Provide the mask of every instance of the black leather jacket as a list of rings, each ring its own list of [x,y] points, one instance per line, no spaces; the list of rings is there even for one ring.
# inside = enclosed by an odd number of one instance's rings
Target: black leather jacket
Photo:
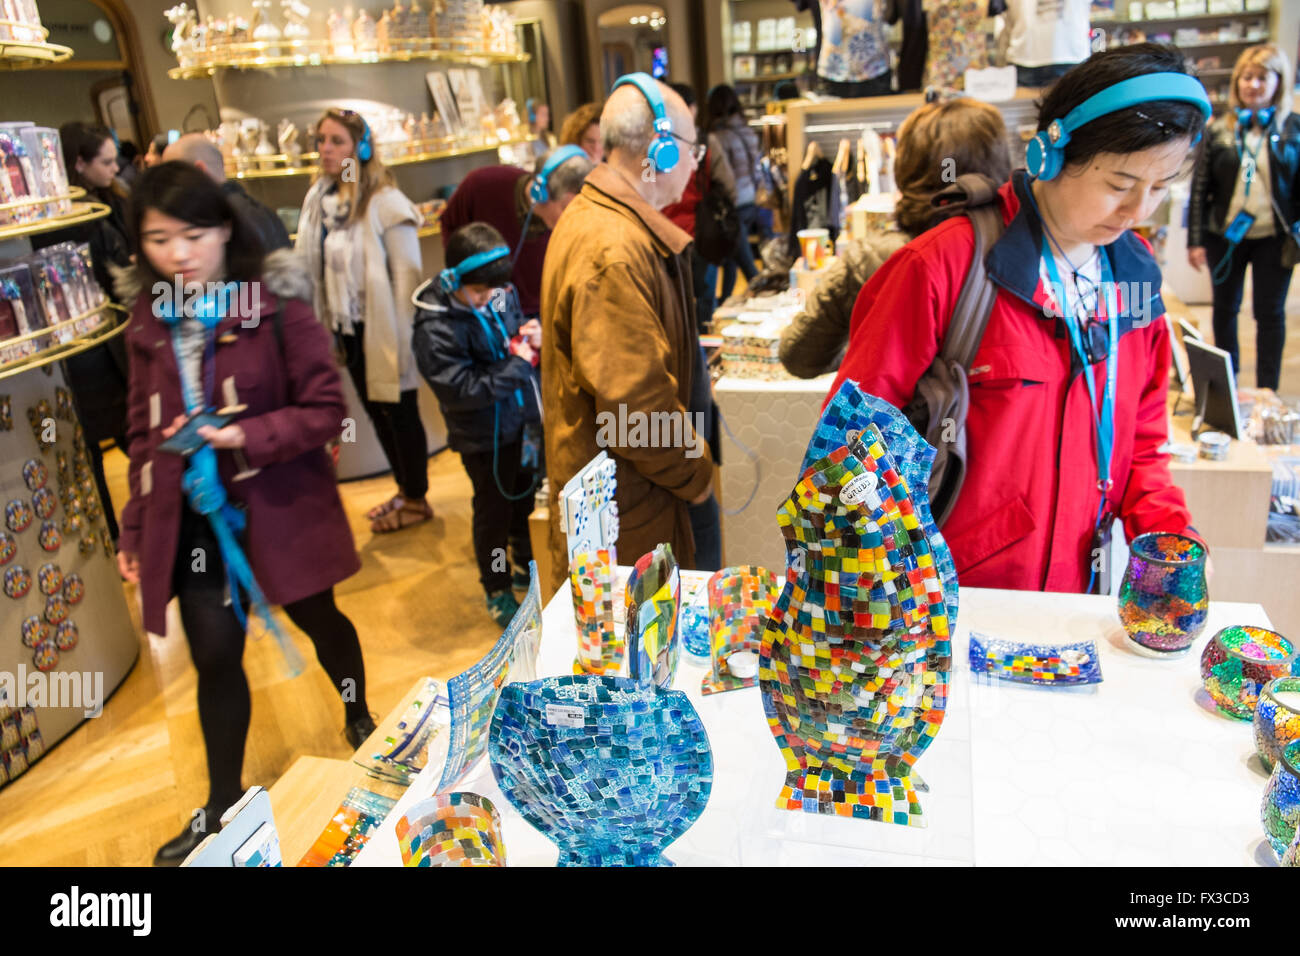
[[[1228,112],[1210,123],[1193,178],[1189,210],[1188,248],[1203,246],[1206,232],[1222,236],[1226,227],[1225,220],[1239,174],[1240,160],[1237,148],[1235,118]],[[1287,116],[1279,130],[1276,120],[1270,124],[1268,131],[1269,164],[1272,195],[1287,221],[1278,221],[1277,209],[1274,213],[1276,235],[1280,236],[1288,232],[1297,218],[1296,202],[1300,192],[1300,117],[1293,113]]]

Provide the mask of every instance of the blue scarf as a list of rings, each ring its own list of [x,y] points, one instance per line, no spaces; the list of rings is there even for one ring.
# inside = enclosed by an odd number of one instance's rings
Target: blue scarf
[[[227,574],[230,597],[234,612],[242,627],[248,627],[240,595],[241,588],[247,592],[252,609],[263,621],[279,646],[288,677],[296,677],[304,667],[301,656],[275,620],[237,537],[246,527],[246,516],[231,504],[219,476],[216,450],[205,442],[188,457],[181,487],[194,510],[208,518],[217,541]],[[203,393],[198,383],[190,380],[181,354],[179,316],[175,303],[167,303],[162,310],[161,320],[170,327],[186,411],[191,414],[204,410]],[[232,298],[216,294],[194,301],[193,317],[199,320],[210,335],[225,316],[225,304]],[[207,359],[205,343],[204,364]]]

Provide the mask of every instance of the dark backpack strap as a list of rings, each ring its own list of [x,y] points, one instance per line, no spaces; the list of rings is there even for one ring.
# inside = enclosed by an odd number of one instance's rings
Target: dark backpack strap
[[[938,207],[959,206],[971,221],[974,239],[974,252],[969,269],[957,300],[941,353],[945,359],[958,362],[964,370],[968,370],[981,343],[998,290],[987,277],[985,261],[988,252],[1001,236],[1004,230],[1000,210],[995,200],[997,186],[986,176],[977,173],[961,175],[953,186],[936,195],[932,201]]]

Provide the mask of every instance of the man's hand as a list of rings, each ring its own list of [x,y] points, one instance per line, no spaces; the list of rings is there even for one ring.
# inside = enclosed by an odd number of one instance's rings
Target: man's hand
[[[693,505],[699,505],[703,504],[709,500],[713,493],[712,486],[712,479],[710,483],[702,493],[689,503]]]
[[[1207,264],[1207,255],[1205,247],[1189,247],[1187,250],[1188,263],[1194,268],[1198,270],[1204,269]]]

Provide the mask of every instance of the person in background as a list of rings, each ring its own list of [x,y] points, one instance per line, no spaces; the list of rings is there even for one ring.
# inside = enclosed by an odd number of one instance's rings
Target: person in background
[[[874,0],[821,0],[822,29],[820,38],[821,44],[817,64],[817,74],[823,80],[827,93],[844,98],[882,96],[891,94],[890,54],[884,20],[884,4]]]
[[[140,171],[140,156],[139,149],[132,140],[122,140],[119,145],[118,168],[117,178],[124,188],[129,190],[133,185]]]
[[[142,161],[142,166],[147,169],[163,161],[162,156],[168,143],[168,134],[165,132],[157,134],[151,139]]]
[[[469,223],[452,233],[446,245],[446,271],[416,291],[417,313],[413,349],[419,369],[437,397],[448,429],[449,446],[460,455],[473,488],[472,515],[473,547],[489,612],[498,626],[507,626],[520,606],[511,589],[527,590],[532,553],[528,524],[540,467],[540,415],[536,369],[541,327],[536,319],[525,321],[510,281],[509,247],[500,233],[487,223]],[[510,563],[499,560],[509,552]]]
[[[89,244],[94,278],[109,299],[117,302],[110,269],[128,265],[130,253],[123,190],[117,179],[118,153],[112,133],[106,128],[75,122],[60,126],[61,147],[70,184],[86,189],[87,199],[106,205],[110,211],[108,217],[31,236],[32,248],[41,249],[67,241]],[[119,449],[126,452],[126,433],[128,358],[120,335],[99,346],[64,360],[65,378],[72,393],[83,428],[106,524],[115,543],[119,537],[119,525],[103,469],[102,441],[110,438]]]
[[[599,102],[586,103],[566,117],[562,124],[559,139],[559,145],[578,145],[586,152],[594,164],[599,164],[603,158],[603,146],[600,125],[603,104]]]
[[[812,378],[838,369],[849,339],[850,316],[862,287],[889,257],[917,236],[946,219],[952,212],[932,205],[931,198],[965,173],[982,173],[997,183],[1005,182],[1012,172],[1006,130],[999,110],[975,99],[956,98],[922,105],[905,118],[898,131],[898,151],[894,171],[899,191],[893,224],[889,229],[873,230],[859,240],[850,240],[828,268],[804,308],[781,334],[779,355],[783,366],[796,377]],[[950,167],[942,161],[952,159]]]
[[[1237,325],[1247,265],[1251,266],[1254,316],[1256,327],[1256,387],[1278,389],[1286,334],[1285,306],[1297,250],[1293,233],[1297,219],[1297,191],[1300,187],[1300,118],[1291,112],[1292,88],[1291,67],[1285,54],[1272,44],[1250,47],[1241,54],[1232,72],[1228,110],[1211,124],[1193,176],[1189,215],[1188,260],[1195,269],[1211,268],[1213,276],[1213,326],[1215,345],[1231,354],[1234,370],[1240,365]],[[1224,234],[1242,214],[1252,219],[1240,241],[1231,244]]]
[[[801,99],[803,95],[797,83],[792,80],[783,80],[774,85],[773,92],[773,99],[779,102],[792,100]]]
[[[510,165],[485,166],[472,171],[460,183],[440,215],[441,233],[444,250],[448,248],[451,235],[470,223],[481,222],[493,226],[512,250],[511,277],[525,316],[534,317],[539,314],[543,263],[551,231],[593,167],[588,157],[574,147],[563,153],[548,153],[538,162],[535,174]],[[545,201],[536,201],[531,194],[536,190],[538,178],[553,158],[561,161],[546,178]]]
[[[740,227],[735,252],[723,266],[721,300],[726,301],[733,294],[738,268],[748,282],[758,274],[750,242],[750,233],[761,228],[757,195],[760,176],[761,146],[757,135],[746,122],[739,99],[733,87],[720,83],[707,94],[708,130],[727,159],[735,181],[735,201]]]
[[[942,528],[963,586],[1086,593],[1110,576],[1095,556],[1109,554],[1109,529],[1120,518],[1129,540],[1148,531],[1195,533],[1182,491],[1169,472],[1167,394],[1172,353],[1160,295],[1161,277],[1149,245],[1129,229],[1152,214],[1184,169],[1212,108],[1177,48],[1144,42],[1096,53],[1051,86],[1038,109],[1037,136],[1025,158],[1032,174],[1019,169],[997,194],[1006,230],[984,259],[997,294],[970,371],[964,486]],[[890,257],[865,286],[853,311],[850,343],[831,394],[847,379],[898,408],[906,407],[941,348],[971,261],[975,233],[967,216],[957,216],[931,229]],[[1073,128],[1064,146],[1053,146],[1049,133],[1087,102],[1108,110]],[[1092,100],[1106,90],[1110,100]]]
[[[290,620],[312,640],[319,660],[344,702],[346,739],[354,750],[376,729],[367,706],[364,663],[356,629],[336,605],[332,588],[361,567],[324,444],[339,433],[346,409],[329,337],[310,307],[311,279],[291,252],[263,256],[256,236],[211,179],[186,162],[163,162],[142,173],[132,203],[135,266],[120,273],[120,296],[133,306],[126,341],[131,357],[128,502],[124,509],[118,567],[124,579],[139,586],[145,631],[167,634],[167,605],[174,595],[198,679],[198,706],[208,769],[209,792],[204,811],[158,851],[154,865],[178,865],[207,835],[220,829],[219,817],[244,794],[241,771],[251,715],[251,695],[242,665],[249,592],[241,589],[239,608],[230,601],[227,568],[248,566],[267,602],[282,605]],[[253,310],[245,314],[245,295],[207,296],[189,309],[154,294],[155,282],[170,286],[178,274],[188,283],[253,283]],[[196,411],[229,404],[242,406],[230,423],[197,429],[204,446],[187,457],[160,447]],[[234,507],[211,509],[210,503],[224,499]],[[223,543],[223,530],[238,540]]]
[[[1056,0],[1052,3],[1044,3],[1039,0],[1005,0],[1005,28],[1008,34],[1007,61],[1016,67],[1018,87],[1046,88],[1090,55],[1090,0]]]
[[[550,109],[548,103],[540,103],[532,98],[527,98],[525,105],[526,114],[529,125],[530,132],[534,138],[531,144],[535,159],[539,159],[555,148],[556,138],[550,131]],[[542,168],[538,164],[537,169]]]
[[[163,156],[164,161],[179,160],[193,164],[216,182],[238,214],[242,215],[257,234],[262,248],[268,252],[292,246],[288,232],[283,223],[275,212],[249,195],[239,182],[227,178],[221,151],[200,132],[183,135],[165,148]]]
[[[368,124],[352,110],[328,109],[316,125],[320,170],[303,203],[295,248],[306,258],[315,283],[315,310],[340,341],[349,372],[398,484],[397,495],[368,513],[373,533],[390,533],[432,519],[434,513],[427,501],[427,440],[418,407],[419,374],[410,351],[414,308],[411,297],[423,271],[417,230],[423,218],[411,201],[396,187],[391,173],[378,158]]]
[[[736,202],[735,180],[724,150],[715,134],[707,134],[708,148],[700,170],[688,183],[679,201],[663,209],[663,215],[694,238],[696,209],[707,189],[716,188],[721,190],[734,206]],[[718,266],[705,260],[693,243],[691,247],[697,323],[702,332],[710,322],[715,306]],[[673,83],[669,85],[686,102],[697,125],[697,142],[705,139],[698,128],[698,105],[694,90],[686,83]]]
[[[712,499],[713,461],[706,435],[699,435],[693,422],[706,422],[710,388],[691,308],[690,237],[659,212],[679,199],[705,150],[695,139],[689,108],[675,92],[641,73],[616,83],[600,118],[606,161],[595,168],[552,235],[543,273],[541,368],[551,522],[551,578],[546,589],[552,594],[568,576],[567,544],[559,526],[558,495],[565,483],[603,449],[616,463],[620,555],[632,562],[661,543],[670,543],[682,568],[695,568],[696,548],[689,507]],[[621,439],[615,423],[639,421],[677,421],[679,441],[635,441],[630,427]],[[672,128],[656,136],[653,101]]]

